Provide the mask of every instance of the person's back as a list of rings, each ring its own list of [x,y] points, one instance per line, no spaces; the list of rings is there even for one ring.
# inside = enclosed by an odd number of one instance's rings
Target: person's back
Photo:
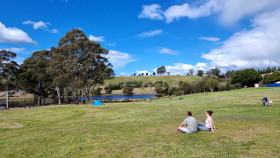
[[[183,123],[184,124],[185,124],[187,129],[192,133],[197,132],[197,123],[195,118],[191,116],[190,116],[184,120]]]
[[[267,98],[269,97],[264,97],[262,101],[264,106],[267,106],[267,103],[269,99]]]
[[[192,117],[192,113],[189,111],[187,111],[186,116],[186,117],[183,122],[182,125],[181,123],[177,129],[178,132],[188,133],[192,133],[197,132],[197,125],[196,121],[194,117]],[[185,124],[186,128],[183,127]]]

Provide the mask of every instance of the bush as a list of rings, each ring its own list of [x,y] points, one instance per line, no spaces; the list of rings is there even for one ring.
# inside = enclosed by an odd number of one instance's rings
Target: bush
[[[243,86],[239,83],[236,83],[234,84],[237,89],[241,89],[242,87]]]
[[[226,87],[222,85],[219,85],[218,87],[218,91],[225,91],[226,89]]]
[[[101,93],[102,88],[96,88],[98,89],[94,89],[93,94],[94,96],[98,96],[102,94]]]
[[[126,86],[125,88],[124,86],[123,93],[125,95],[132,95],[133,93],[133,88],[131,87]]]
[[[122,100],[122,102],[131,102],[131,100],[129,99],[126,99]]]

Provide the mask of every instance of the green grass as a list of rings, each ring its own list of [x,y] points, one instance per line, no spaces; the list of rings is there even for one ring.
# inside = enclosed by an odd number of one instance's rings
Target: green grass
[[[103,81],[105,82],[104,85],[100,86],[100,87],[104,89],[101,91],[104,95],[105,93],[104,87],[110,84],[116,84],[129,82],[134,81],[138,81],[136,82],[142,81],[144,85],[144,83],[152,82],[154,83],[157,81],[161,81],[166,82],[171,86],[177,86],[181,80],[182,81],[183,81],[191,83],[194,81],[202,79],[204,77],[194,76],[190,76],[172,75],[165,75],[161,76],[132,76],[118,77],[114,77],[108,80]],[[134,88],[133,93],[136,94],[155,94],[154,88],[144,87],[146,88],[143,87],[139,88]],[[123,90],[113,90],[112,94],[115,95],[121,95],[123,94]]]
[[[198,93],[181,96],[173,97],[168,97],[160,99],[154,100],[151,102],[167,102],[178,101],[180,97],[182,97],[184,98],[179,101],[184,101],[204,99],[210,98],[225,97],[239,95],[249,94],[260,93],[264,93],[276,91],[280,91],[280,87],[261,87],[257,88],[246,88],[237,90],[225,91],[216,92],[210,93],[211,92],[203,93]],[[260,101],[262,99],[261,97]],[[265,95],[267,94],[262,94]],[[149,102],[148,100],[147,102]]]
[[[155,83],[156,81],[160,81],[167,82],[170,86],[174,86],[179,84],[180,81],[185,81],[190,83],[194,81],[202,79],[204,77],[194,76],[190,76],[172,75],[165,75],[161,76],[134,76],[118,77],[114,77],[108,80],[105,80],[105,85],[113,84],[117,84],[121,82],[125,83],[126,82],[137,81],[141,81],[144,83],[152,82]]]
[[[145,102],[121,104],[107,104],[103,106],[78,105],[68,106],[52,106],[39,108],[2,111],[0,115],[0,146],[1,152],[0,157],[265,157],[270,158],[279,156],[280,146],[280,92],[269,92],[265,87],[254,91],[250,89],[235,91],[236,94],[244,94],[251,93],[250,95],[245,95],[220,98],[209,100],[204,100],[185,102],[174,101],[171,103],[167,100],[160,102]],[[216,127],[218,128],[216,132],[204,132],[200,131],[194,134],[186,134],[176,133],[175,130],[183,120],[188,109],[198,121],[205,121],[205,110],[214,110],[213,117]],[[266,107],[262,106],[261,100],[264,96],[268,96],[275,104],[270,107]],[[5,127],[16,127],[15,122],[24,126],[21,128],[2,128]],[[232,93],[228,92],[219,92],[224,96]],[[264,91],[268,93],[252,94]]]

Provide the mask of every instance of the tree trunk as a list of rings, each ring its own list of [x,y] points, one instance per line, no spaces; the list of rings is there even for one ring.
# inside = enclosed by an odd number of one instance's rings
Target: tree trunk
[[[67,91],[65,91],[66,95],[66,103],[69,104],[69,92],[67,86],[65,90]]]
[[[6,107],[8,110],[9,106],[9,97],[8,84],[6,87]]]
[[[75,101],[77,105],[78,103],[78,90],[76,90]]]
[[[82,87],[81,92],[81,104],[85,103],[84,102],[84,89]]]
[[[41,96],[37,96],[38,104],[39,107],[41,104]]]
[[[45,103],[45,97],[43,97],[43,102],[42,104],[44,107]]]
[[[90,91],[90,87],[88,85],[86,88],[86,93],[85,91],[86,95],[87,98],[89,104],[90,101],[90,96],[89,95]]]
[[[58,104],[61,105],[61,101],[60,88],[59,86],[56,86],[56,88],[58,99]]]

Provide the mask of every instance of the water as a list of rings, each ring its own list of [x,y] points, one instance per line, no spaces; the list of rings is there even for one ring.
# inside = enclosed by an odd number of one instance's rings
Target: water
[[[119,100],[130,99],[128,100],[135,99],[151,99],[155,97],[155,95],[111,95],[109,96],[90,96],[90,100],[97,100],[106,101],[115,100]],[[33,102],[36,107],[37,105],[37,101],[33,99],[21,99],[19,100],[10,100],[9,103],[9,107],[28,107],[32,105]],[[48,104],[54,104],[54,99],[48,98],[46,100],[45,98],[45,103]],[[1,102],[0,100],[0,106],[6,106],[5,101],[6,100],[2,100]],[[74,97],[70,97],[69,99],[70,101],[74,101],[75,100]],[[87,97],[84,97],[84,100],[87,100]],[[79,101],[81,98],[80,96]]]
[[[116,100],[131,99],[151,99],[155,97],[155,95],[111,95],[107,96],[90,96],[90,100]],[[71,100],[75,100],[74,97],[70,97],[69,99]],[[88,99],[86,98],[88,97],[84,97],[84,100]],[[79,100],[81,100],[81,97],[79,97]]]

